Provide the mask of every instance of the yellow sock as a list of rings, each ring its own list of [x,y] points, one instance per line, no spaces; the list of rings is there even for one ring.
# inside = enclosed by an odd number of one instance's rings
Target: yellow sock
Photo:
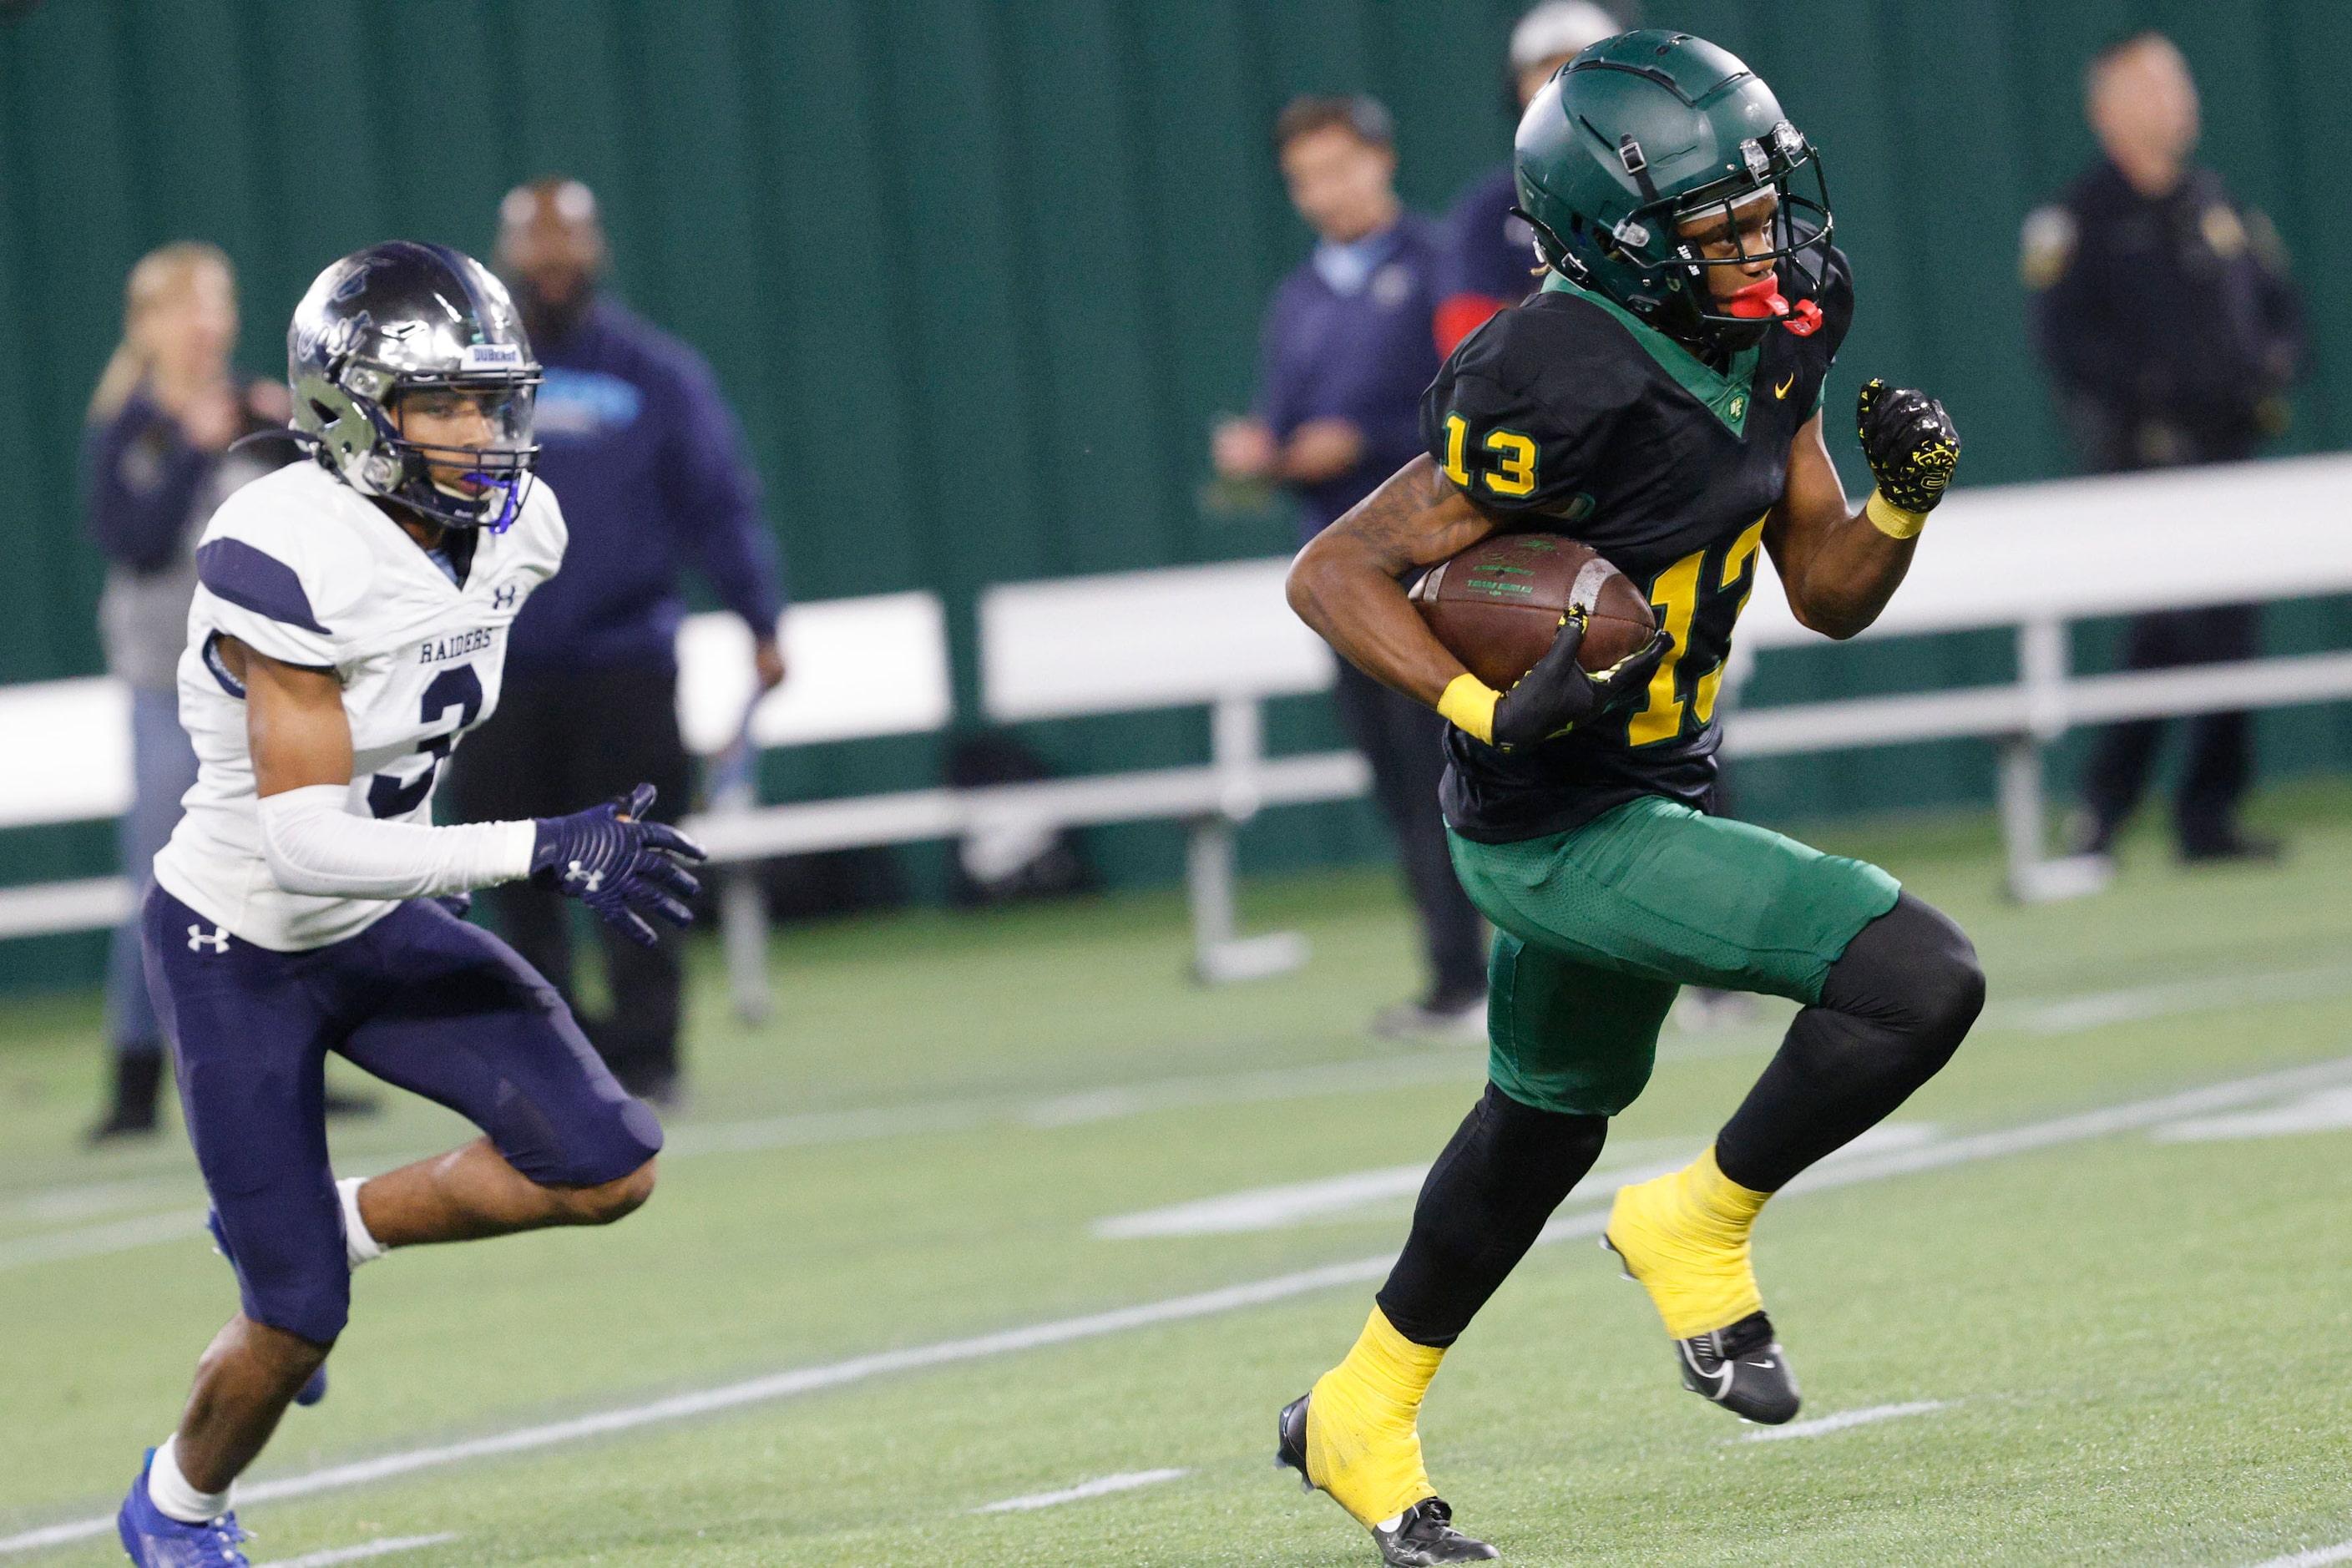
[[[1445,1352],[1405,1340],[1375,1306],[1360,1338],[1346,1358],[1315,1383],[1307,1412],[1307,1477],[1364,1525],[1382,1524],[1435,1493],[1425,1474],[1417,1426],[1417,1410]]]
[[[1648,1291],[1671,1338],[1681,1340],[1728,1327],[1762,1308],[1752,1268],[1749,1241],[1752,1224],[1769,1194],[1743,1187],[1722,1174],[1712,1146],[1683,1171],[1618,1190],[1606,1233],[1609,1243],[1624,1260],[1628,1270]]]

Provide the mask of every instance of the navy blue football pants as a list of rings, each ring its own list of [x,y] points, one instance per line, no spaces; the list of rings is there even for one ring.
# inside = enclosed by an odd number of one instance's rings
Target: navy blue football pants
[[[246,1316],[319,1343],[333,1342],[347,1321],[350,1285],[341,1214],[329,1157],[321,1101],[325,1055],[334,1051],[378,1078],[444,1105],[470,1120],[520,1173],[541,1185],[596,1185],[633,1173],[662,1147],[662,1132],[652,1110],[620,1089],[551,987],[500,940],[427,900],[407,900],[357,936],[305,952],[275,952],[234,937],[158,888],[149,889],[141,918],[149,987],[173,1058],[186,1127],[236,1265]]]

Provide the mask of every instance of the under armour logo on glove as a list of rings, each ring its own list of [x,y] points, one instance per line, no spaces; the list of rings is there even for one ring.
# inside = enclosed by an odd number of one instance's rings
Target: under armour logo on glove
[[[207,943],[211,943],[215,953],[226,953],[229,946],[229,934],[225,926],[217,926],[210,935],[205,933],[200,924],[192,924],[188,929],[188,949],[193,952],[201,952]]]
[[[642,784],[625,796],[567,816],[537,819],[532,873],[534,881],[577,898],[635,941],[650,947],[656,942],[656,933],[638,911],[647,910],[681,928],[692,922],[692,913],[684,901],[699,894],[700,884],[685,867],[706,858],[702,847],[671,826],[645,820],[656,797],[653,784]]]

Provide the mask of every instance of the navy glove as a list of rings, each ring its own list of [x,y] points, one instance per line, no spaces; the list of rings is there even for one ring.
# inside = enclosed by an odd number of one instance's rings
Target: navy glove
[[[641,945],[655,946],[658,938],[638,911],[648,910],[680,928],[691,923],[693,914],[682,900],[698,895],[700,886],[684,863],[706,858],[702,847],[669,826],[642,820],[656,798],[654,785],[642,783],[626,795],[567,816],[535,819],[536,839],[531,863],[533,882],[576,898]]]
[[[1493,715],[1491,742],[1501,748],[1537,743],[1622,709],[1645,693],[1655,671],[1674,645],[1672,636],[1660,628],[1648,644],[1604,671],[1589,675],[1578,661],[1588,622],[1580,613],[1564,616],[1552,646],[1535,666],[1496,700]]]

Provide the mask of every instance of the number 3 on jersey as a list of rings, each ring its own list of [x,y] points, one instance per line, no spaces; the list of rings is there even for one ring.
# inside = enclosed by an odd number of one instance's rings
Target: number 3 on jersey
[[[449,755],[458,733],[475,722],[480,712],[485,695],[477,672],[471,665],[458,665],[439,673],[427,686],[422,696],[420,721],[429,724],[442,721],[453,708],[459,710],[458,720],[448,733],[425,740],[418,752],[431,759],[421,773],[407,782],[390,774],[374,775],[367,796],[371,812],[378,819],[404,816],[416,808],[431,793],[441,763]]]
[[[1702,550],[1683,558],[1657,576],[1649,587],[1649,599],[1658,608],[1660,626],[1673,637],[1675,645],[1652,679],[1646,704],[1631,717],[1628,742],[1636,747],[1675,739],[1684,733],[1689,718],[1700,728],[1713,718],[1734,626],[1754,587],[1753,565],[1766,520],[1760,517],[1732,542],[1711,575],[1706,570],[1711,551]],[[1711,662],[1700,668],[1692,698],[1686,703],[1681,694],[1682,668],[1686,655],[1700,642],[1713,650]]]
[[[1498,427],[1487,433],[1480,445],[1493,461],[1475,476],[1486,492],[1505,498],[1522,498],[1532,494],[1537,487],[1538,446],[1533,437],[1517,431]],[[1473,488],[1473,477],[1465,463],[1467,425],[1461,414],[1451,414],[1445,419],[1446,456],[1443,469],[1449,480],[1466,491]]]

